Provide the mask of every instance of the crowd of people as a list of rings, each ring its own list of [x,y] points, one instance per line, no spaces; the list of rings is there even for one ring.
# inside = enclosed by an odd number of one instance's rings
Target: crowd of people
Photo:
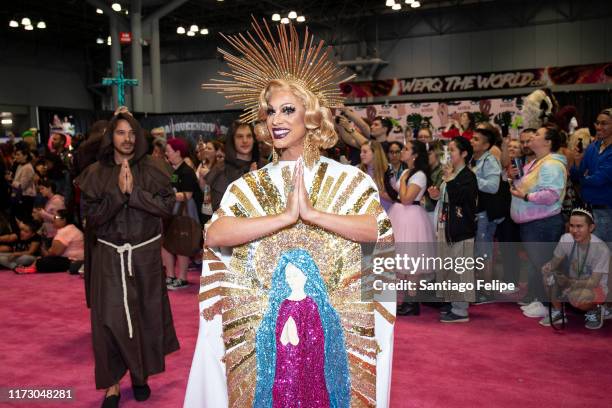
[[[457,121],[434,137],[430,128],[419,129],[408,134],[404,142],[384,138],[393,130],[391,120],[378,116],[368,129],[357,120],[351,121],[355,114],[347,108],[341,114],[338,132],[351,151],[360,145],[360,168],[372,177],[379,189],[381,201],[392,222],[397,251],[403,247],[405,251],[420,255],[431,249],[414,247],[416,243],[437,242],[438,256],[485,258],[484,266],[476,276],[466,273],[456,278],[463,282],[472,282],[478,277],[488,282],[497,279],[514,284],[514,289],[506,291],[509,296],[521,287],[521,254],[526,258],[527,292],[520,302],[524,316],[539,318],[543,326],[564,322],[566,317],[559,309],[558,298],[585,313],[585,327],[598,330],[611,315],[606,306],[610,257],[612,202],[612,109],[601,110],[594,124],[594,138],[588,128],[571,129],[569,112],[576,116],[575,108],[543,113],[533,128],[523,128],[515,140],[490,122],[474,123],[472,114],[464,111]],[[440,308],[440,322],[467,322],[469,305],[485,303],[501,299],[486,289],[460,295],[454,294]],[[398,295],[398,315],[419,315],[419,304],[409,292]],[[419,279],[442,281],[450,277],[426,269],[416,273]]]
[[[370,176],[378,188],[381,203],[392,222],[397,247],[435,242],[445,255],[486,258],[485,266],[476,276],[489,281],[495,278],[520,286],[520,253],[527,257],[527,293],[521,302],[524,315],[540,319],[543,326],[565,321],[559,305],[559,298],[585,312],[586,328],[600,328],[611,312],[604,306],[608,291],[609,252],[606,244],[612,240],[612,110],[604,108],[595,120],[593,137],[588,128],[570,129],[567,115],[543,115],[537,128],[523,128],[515,140],[490,122],[474,123],[474,115],[466,111],[437,135],[428,127],[411,130],[402,141],[389,137],[394,123],[388,118],[378,116],[370,123],[347,107],[336,110],[335,126],[340,142],[321,154],[354,165]],[[79,186],[75,181],[86,168],[97,160],[108,121],[94,123],[82,143],[70,145],[61,130],[52,131],[49,144],[43,149],[24,141],[3,144],[0,164],[4,174],[0,194],[3,209],[0,215],[0,265],[19,273],[68,271],[75,274],[84,269],[86,216]],[[174,218],[188,219],[201,230],[218,208],[229,184],[272,161],[273,150],[255,126],[235,121],[223,141],[199,139],[191,144],[183,138],[167,138],[162,128],[145,131],[148,153],[171,173],[175,202],[172,218],[164,221],[164,232],[171,231]],[[199,262],[200,246],[179,243],[174,235],[166,233],[161,255],[168,290],[176,290],[189,287],[188,265]],[[483,289],[440,303],[440,322],[469,322],[469,304],[488,303],[496,297]],[[420,305],[413,293],[399,293],[397,315],[419,315]],[[423,270],[416,277],[433,281],[449,278],[438,271]],[[472,271],[459,277],[463,281],[473,281],[476,277]],[[522,246],[513,245],[522,242],[535,243]],[[549,291],[556,284],[562,290]]]

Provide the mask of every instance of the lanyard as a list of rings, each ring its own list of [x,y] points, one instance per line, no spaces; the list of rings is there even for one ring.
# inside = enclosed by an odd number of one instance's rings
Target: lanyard
[[[580,260],[579,253],[576,242],[574,240],[574,242],[570,256],[570,263],[573,257],[574,251],[576,252],[576,260],[578,269],[577,272],[577,276],[578,280],[581,277],[585,267],[589,252],[590,246],[590,240],[588,244],[583,261],[581,266],[580,264]]]

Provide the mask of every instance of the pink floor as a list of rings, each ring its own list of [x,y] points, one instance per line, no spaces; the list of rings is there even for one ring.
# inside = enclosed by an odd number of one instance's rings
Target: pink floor
[[[472,307],[470,324],[442,325],[436,321],[437,311],[426,307],[420,317],[399,318],[396,327],[391,407],[611,407],[610,388],[612,384],[612,319],[600,331],[590,331],[583,328],[581,316],[571,314],[569,328],[560,334],[539,326],[536,320],[523,317],[515,304],[498,304]],[[30,403],[9,404],[0,402],[0,406],[29,407],[98,407],[103,396],[94,386],[88,310],[84,303],[82,278],[65,274],[19,276],[9,271],[0,271],[0,330],[0,387],[30,387],[73,388],[73,403]],[[181,407],[197,334],[197,288],[194,284],[190,289],[170,293],[176,329],[182,348],[167,358],[167,371],[150,379],[152,397],[145,403],[137,403],[133,400],[128,378],[122,382],[122,407]],[[190,281],[197,282],[198,272],[191,272]]]

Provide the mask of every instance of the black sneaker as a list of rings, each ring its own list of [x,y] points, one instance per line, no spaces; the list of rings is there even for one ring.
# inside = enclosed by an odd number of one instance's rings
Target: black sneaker
[[[186,280],[179,279],[175,279],[175,281],[171,284],[167,285],[167,289],[170,290],[178,290],[183,289],[189,287],[189,282]]]
[[[166,285],[171,285],[175,282],[177,278],[175,277],[166,277]]]
[[[443,323],[458,323],[469,322],[469,316],[460,316],[455,314],[451,311],[441,316],[439,321]]]
[[[585,327],[588,329],[595,330],[599,329],[603,326],[604,314],[602,311],[602,306],[598,306],[594,309],[586,312],[585,317]]]
[[[440,315],[444,315],[450,313],[452,309],[452,307],[451,303],[445,303],[440,306],[439,311]]]
[[[151,392],[150,387],[146,384],[144,385],[132,385],[133,392],[135,400],[140,402],[142,401],[146,401],[150,396]]]
[[[120,394],[118,395],[114,395],[106,396],[103,401],[102,408],[118,408],[119,406]]]
[[[397,310],[397,315],[402,316],[416,316],[420,315],[420,304],[417,302],[403,302],[402,304],[398,305]]]

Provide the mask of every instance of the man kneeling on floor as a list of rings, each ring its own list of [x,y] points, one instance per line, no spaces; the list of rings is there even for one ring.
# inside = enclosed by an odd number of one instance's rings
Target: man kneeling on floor
[[[591,233],[596,229],[592,215],[587,209],[577,208],[572,211],[569,223],[569,233],[564,233],[555,249],[553,259],[543,266],[542,271],[545,285],[552,289],[551,294],[552,310],[551,315],[541,320],[540,324],[547,326],[558,323],[565,319],[561,311],[561,302],[566,301],[576,308],[585,312],[585,327],[589,329],[598,329],[602,327],[604,319],[609,318],[609,313],[603,304],[606,298],[608,289],[607,283],[610,258],[610,252],[606,244],[599,238]]]

